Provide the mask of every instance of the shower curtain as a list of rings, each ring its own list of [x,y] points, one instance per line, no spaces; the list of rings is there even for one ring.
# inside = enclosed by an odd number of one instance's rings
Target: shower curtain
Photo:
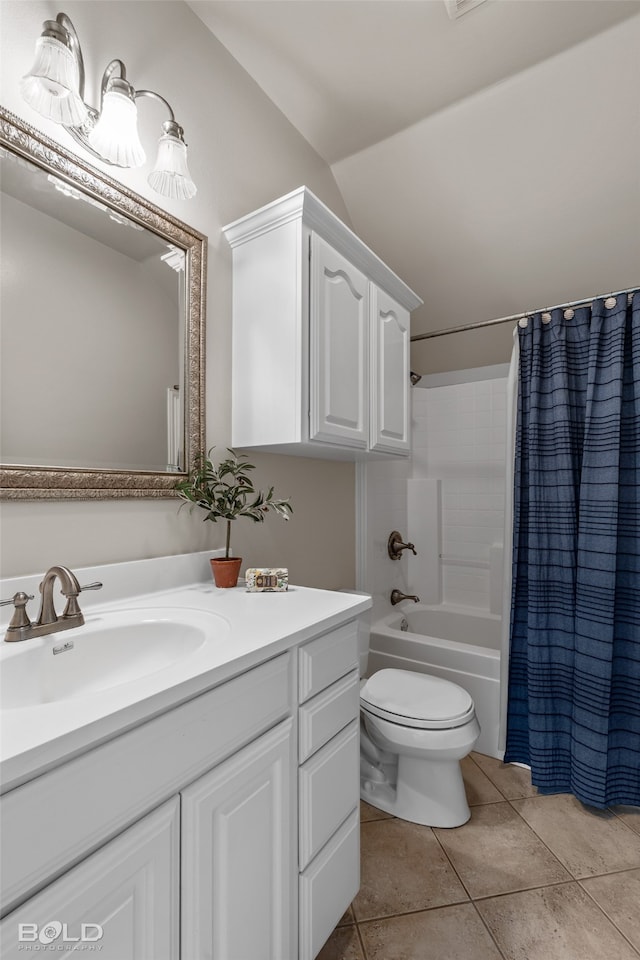
[[[636,291],[629,304],[626,294],[565,313],[560,309],[533,316],[519,330],[519,377],[515,461],[509,682],[505,760],[531,765],[532,780],[542,793],[570,792],[585,803],[601,808],[614,804],[640,804],[640,291]]]

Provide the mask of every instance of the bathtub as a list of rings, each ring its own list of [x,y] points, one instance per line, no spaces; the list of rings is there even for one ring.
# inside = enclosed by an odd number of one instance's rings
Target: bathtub
[[[499,751],[501,616],[448,606],[433,606],[403,603],[401,608],[381,618],[371,626],[367,675],[384,668],[406,669],[430,674],[455,682],[468,691],[474,701],[482,732],[474,750],[501,759],[503,754]],[[401,629],[404,620],[408,629]]]

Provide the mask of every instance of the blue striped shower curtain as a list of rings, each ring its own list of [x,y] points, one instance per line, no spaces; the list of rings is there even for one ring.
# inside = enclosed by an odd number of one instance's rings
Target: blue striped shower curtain
[[[506,759],[531,765],[533,782],[542,793],[570,792],[587,804],[601,808],[614,804],[640,804],[640,294],[637,290],[630,303],[624,294],[610,308],[603,299],[576,310],[573,319],[565,319],[562,310],[552,311],[550,323],[537,313],[518,333],[520,358],[515,462],[512,595]]]

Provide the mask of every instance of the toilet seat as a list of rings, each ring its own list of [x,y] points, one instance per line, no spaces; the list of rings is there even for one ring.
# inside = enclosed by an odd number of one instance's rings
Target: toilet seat
[[[475,713],[473,700],[466,690],[454,683],[429,675],[408,671],[392,669],[384,669],[377,672],[362,685],[360,695],[362,708],[369,713],[394,724],[421,729],[448,729],[464,725],[472,719]]]

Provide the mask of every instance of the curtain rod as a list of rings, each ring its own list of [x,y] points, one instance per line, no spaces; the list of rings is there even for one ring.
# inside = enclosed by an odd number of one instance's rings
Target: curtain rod
[[[529,317],[538,312],[549,312],[556,309],[566,309],[571,307],[589,304],[604,297],[614,297],[633,294],[639,288],[635,287],[599,296],[569,302],[551,307],[543,308],[543,311],[534,310],[505,317],[495,319],[480,321],[455,327],[447,328],[427,333],[414,335],[410,338],[412,342],[458,333],[508,322],[514,322]]]

